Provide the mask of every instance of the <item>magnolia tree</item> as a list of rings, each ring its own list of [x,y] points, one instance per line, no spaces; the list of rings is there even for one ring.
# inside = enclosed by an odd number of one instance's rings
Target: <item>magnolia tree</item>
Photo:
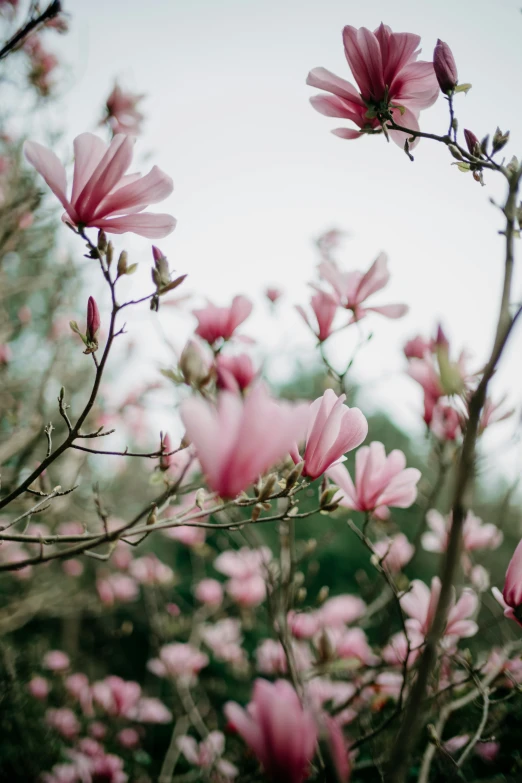
[[[134,142],[144,118],[138,106],[142,98],[116,85],[106,103],[103,137],[88,130],[73,140],[74,166],[69,175],[54,151],[34,139],[24,140],[25,169],[18,154],[23,140],[3,135],[0,163],[2,282],[0,369],[4,376],[2,395],[0,570],[5,584],[1,626],[3,732],[9,745],[0,762],[5,779],[57,783],[196,780],[224,781],[417,781],[493,779],[497,773],[520,774],[520,757],[513,756],[510,729],[522,676],[518,625],[522,625],[522,541],[511,556],[502,592],[490,583],[488,552],[502,546],[505,507],[484,523],[470,506],[483,432],[513,412],[489,395],[489,386],[521,310],[512,296],[514,253],[521,215],[517,201],[522,169],[519,160],[502,156],[510,135],[497,129],[481,140],[470,130],[458,130],[459,94],[471,88],[460,82],[450,46],[437,40],[432,61],[418,61],[420,37],[381,25],[374,31],[344,27],[342,42],[355,85],[321,67],[310,71],[307,84],[323,92],[310,98],[317,112],[353,123],[333,131],[344,140],[379,134],[399,145],[410,159],[418,142],[443,144],[459,169],[483,184],[483,173],[503,179],[507,195],[499,213],[504,244],[504,284],[488,361],[473,368],[466,352],[456,355],[440,325],[431,336],[415,336],[404,347],[406,373],[423,390],[425,423],[436,468],[423,476],[401,451],[377,439],[363,409],[346,404],[352,359],[340,371],[328,354],[330,336],[359,330],[358,352],[371,336],[365,326],[378,318],[403,318],[408,307],[372,299],[390,280],[385,253],[363,269],[343,269],[336,259],[341,233],[332,229],[317,240],[319,261],[310,304],[297,307],[304,324],[313,333],[322,367],[323,394],[307,402],[278,399],[246,347],[242,327],[254,307],[247,297],[235,294],[227,307],[213,304],[181,312],[194,330],[169,377],[174,382],[183,436],[180,442],[161,432],[152,450],[111,447],[111,435],[121,427],[137,444],[154,438],[125,429],[124,415],[131,405],[141,406],[144,388],[130,394],[111,416],[104,407],[104,392],[113,364],[114,346],[127,340],[124,324],[143,308],[152,320],[182,282],[157,244],[150,248],[151,286],[123,299],[122,284],[142,259],[130,259],[120,235],[131,232],[156,243],[175,230],[174,217],[147,209],[170,195],[174,183],[156,165],[144,176],[132,173]],[[53,297],[64,276],[52,260],[36,269],[42,279],[55,280],[39,318],[49,320],[45,341],[34,324],[24,259],[43,241],[48,252],[59,234],[71,235],[77,248],[70,276],[83,264],[105,285],[109,307],[69,297],[68,308],[79,311],[68,326]],[[8,34],[0,60],[26,58],[29,82],[42,99],[49,97],[57,59],[44,52],[46,29],[67,30],[59,1],[42,10],[33,5],[24,21],[14,0],[0,3]],[[319,515],[322,535],[344,529],[364,553],[358,591],[328,593],[336,575],[317,572],[322,542],[309,537],[309,523]],[[449,122],[441,134],[420,130],[419,117],[435,100],[446,100]],[[61,203],[63,227],[42,222],[39,187]],[[38,381],[19,375],[23,349],[48,357]],[[432,554],[435,577],[425,580],[412,564],[423,550]],[[35,385],[40,389],[30,431],[22,427]],[[265,293],[278,318],[281,291],[270,287]],[[445,486],[452,493],[448,511],[437,511]],[[95,464],[117,459],[113,476]],[[33,328],[33,342],[20,340],[21,331]],[[415,522],[402,529],[403,511]],[[144,649],[135,657],[136,637]]]

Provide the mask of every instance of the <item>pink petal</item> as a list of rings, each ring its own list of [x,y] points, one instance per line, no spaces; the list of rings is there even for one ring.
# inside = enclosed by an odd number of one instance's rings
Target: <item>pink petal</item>
[[[308,75],[306,83],[310,86],[327,91],[354,104],[354,108],[359,107],[363,107],[366,111],[366,107],[355,87],[349,82],[341,78],[324,68],[314,68]]]
[[[346,26],[343,31],[343,39],[346,58],[364,99],[380,100],[384,97],[385,89],[383,74],[383,66],[380,48],[377,38],[371,31],[363,27],[357,29],[351,26]]]
[[[129,137],[119,133],[113,139],[109,147],[100,161],[74,204],[80,220],[88,224],[100,202],[110,193],[125,173],[131,163],[133,150],[133,140]]]
[[[103,157],[107,149],[107,145],[97,136],[91,133],[83,133],[76,137],[73,144],[75,157],[72,193],[71,199],[74,204]]]
[[[120,234],[128,232],[131,232],[149,239],[160,239],[165,237],[173,231],[176,225],[176,219],[171,215],[159,213],[142,213],[138,214],[114,218],[103,218],[95,220],[92,225],[103,229],[108,233]]]
[[[409,310],[409,306],[401,304],[396,304],[394,305],[388,305],[372,307],[367,307],[366,310],[371,311],[392,319],[396,319],[402,317],[407,314]]]
[[[43,178],[47,184],[60,201],[69,214],[72,212],[71,205],[66,196],[66,174],[65,169],[54,152],[36,142],[26,141],[24,144],[24,153],[27,160],[38,172]]]
[[[147,175],[128,185],[118,188],[112,193],[97,207],[95,215],[97,219],[103,217],[120,214],[127,214],[130,209],[142,209],[149,205],[163,200],[171,194],[174,188],[172,179],[155,165]]]
[[[507,569],[503,594],[504,599],[509,606],[515,608],[522,604],[522,540],[517,546]]]
[[[359,138],[365,135],[361,132],[347,128],[339,128],[331,131],[331,133],[341,138],[351,140]]]

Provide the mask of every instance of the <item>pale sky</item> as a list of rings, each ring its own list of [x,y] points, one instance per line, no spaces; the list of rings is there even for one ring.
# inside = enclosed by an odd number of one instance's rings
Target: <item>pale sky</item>
[[[340,34],[345,24],[375,28],[382,20],[396,30],[421,34],[424,59],[430,59],[438,36],[449,43],[457,61],[460,81],[474,84],[469,94],[455,98],[459,123],[481,137],[499,126],[512,132],[508,154],[522,153],[522,118],[518,103],[521,63],[522,16],[519,0],[412,0],[351,2],[334,0],[64,0],[72,16],[70,35],[51,42],[69,65],[62,102],[47,111],[46,121],[59,127],[66,123],[65,146],[80,132],[93,129],[116,76],[126,86],[149,95],[143,106],[148,119],[139,149],[173,177],[176,188],[170,200],[154,209],[172,212],[179,220],[175,233],[159,244],[177,268],[190,274],[190,288],[225,305],[236,292],[254,297],[259,310],[247,332],[293,353],[311,351],[313,343],[290,305],[309,302],[308,281],[314,279],[315,255],[311,239],[333,225],[351,232],[342,257],[346,268],[365,270],[380,250],[388,252],[392,281],[374,303],[406,302],[412,308],[407,318],[392,322],[376,316],[371,323],[375,338],[356,366],[368,406],[386,405],[402,426],[419,429],[421,395],[413,382],[399,376],[405,365],[400,350],[405,340],[420,331],[430,333],[440,318],[458,351],[465,344],[477,358],[475,368],[487,356],[496,315],[502,268],[501,216],[487,199],[502,195],[503,182],[487,173],[484,189],[456,169],[442,145],[422,141],[411,164],[400,149],[376,136],[348,142],[332,136],[329,130],[345,123],[318,115],[307,102],[315,91],[305,85],[308,70],[321,65],[350,80]],[[520,354],[522,334],[519,330],[494,387],[518,406],[522,389]],[[268,282],[286,290],[285,318],[271,322],[261,293]],[[446,102],[442,98],[421,116],[421,128],[442,134],[447,127]],[[149,267],[149,242],[126,236],[119,241]],[[163,313],[164,325],[180,348],[190,327]],[[512,476],[520,469],[518,455],[505,463]],[[133,286],[147,285],[148,271],[135,278]]]

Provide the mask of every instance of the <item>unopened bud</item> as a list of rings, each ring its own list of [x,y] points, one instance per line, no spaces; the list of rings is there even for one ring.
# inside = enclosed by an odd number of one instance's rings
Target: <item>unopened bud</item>
[[[434,725],[428,723],[427,728],[428,739],[431,744],[438,746],[440,743],[440,741]]]
[[[481,152],[480,147],[480,143],[476,135],[471,131],[465,128],[464,133],[465,140],[469,151],[473,156],[479,157]]]
[[[320,590],[317,596],[317,602],[320,606],[328,598],[329,594],[329,588],[327,585],[323,585]]]
[[[338,494],[339,490],[337,486],[330,486],[320,494],[320,506],[321,510],[333,511],[337,508],[338,504],[334,502],[334,497]]]
[[[455,159],[459,161],[463,161],[464,159],[458,148],[454,145],[452,144],[448,144],[448,148],[451,154]]]
[[[509,131],[503,133],[498,126],[492,138],[492,144],[493,152],[495,153],[501,150],[507,143],[509,139],[510,133]]]
[[[265,481],[259,492],[258,499],[260,502],[266,500],[270,495],[276,483],[277,479],[277,475],[273,473],[268,476]]]
[[[189,340],[182,351],[178,365],[184,380],[189,385],[198,388],[209,379],[209,367],[206,361],[202,350],[198,343],[193,340]]]
[[[106,261],[108,266],[110,266],[112,262],[113,258],[114,248],[112,241],[109,241],[107,245],[106,254]]]
[[[448,44],[438,39],[434,52],[433,59],[433,65],[436,77],[442,92],[446,94],[452,93],[458,82],[458,74],[456,64],[451,50]]]
[[[118,277],[126,275],[127,271],[127,267],[128,255],[127,251],[123,250],[120,254],[117,264],[117,273]]]
[[[201,488],[197,490],[195,497],[195,505],[201,510],[205,509],[204,508],[205,499],[206,495],[204,488]]]
[[[329,637],[327,633],[323,630],[316,642],[317,663],[326,663],[334,659],[335,655],[335,652]]]
[[[153,258],[155,263],[159,262],[162,259],[166,258],[165,254],[157,247],[156,246],[152,246],[152,250]]]
[[[169,454],[172,450],[172,446],[170,436],[166,432],[164,436],[163,433],[160,433],[161,454],[159,460],[159,469],[164,472],[168,470],[171,466],[172,462],[172,458],[170,454]]]
[[[286,489],[292,488],[297,482],[300,478],[303,471],[304,465],[304,460],[295,465],[294,467],[290,472],[286,479]]]
[[[97,340],[97,335],[99,331],[101,323],[99,311],[96,303],[93,297],[91,295],[88,300],[87,311],[87,328],[86,330],[87,348],[91,348],[91,352],[97,349],[98,345]]]
[[[153,504],[150,512],[147,519],[146,524],[147,526],[151,526],[155,524],[157,521],[157,508],[156,504]]]
[[[106,233],[101,228],[98,234],[97,247],[100,253],[105,254],[108,245]]]

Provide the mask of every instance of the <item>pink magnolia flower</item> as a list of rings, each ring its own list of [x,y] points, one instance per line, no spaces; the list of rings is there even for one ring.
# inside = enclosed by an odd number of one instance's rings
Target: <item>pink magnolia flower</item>
[[[215,579],[209,578],[204,578],[196,586],[194,593],[198,601],[212,607],[216,607],[220,606],[223,600],[223,585]]]
[[[43,677],[39,676],[34,676],[29,682],[27,686],[30,693],[33,697],[42,701],[46,699],[50,691],[50,685],[47,679]]]
[[[400,318],[408,312],[408,306],[401,304],[397,304],[377,306],[364,306],[365,301],[373,294],[386,286],[389,281],[388,260],[386,254],[381,253],[365,274],[359,271],[343,272],[334,261],[326,260],[321,262],[318,267],[320,277],[331,285],[340,307],[353,311],[352,322],[358,321],[365,317],[369,312],[375,312],[392,319]]]
[[[322,475],[332,466],[340,461],[345,453],[352,450],[361,444],[366,437],[368,430],[367,420],[358,408],[353,408],[343,405],[346,395],[342,394],[338,397],[332,389],[327,389],[324,394],[310,405],[304,457],[303,475],[314,479]],[[296,447],[291,452],[294,460],[297,464],[301,459]]]
[[[190,763],[203,769],[207,769],[215,768],[220,775],[220,779],[232,780],[240,771],[231,763],[221,758],[225,748],[225,738],[222,732],[218,731],[211,731],[205,739],[198,744],[196,740],[192,737],[187,735],[179,736],[176,742],[178,748]]]
[[[115,136],[108,147],[96,136],[90,133],[83,133],[74,140],[75,160],[72,193],[70,200],[66,194],[66,171],[54,152],[35,142],[25,141],[24,150],[27,160],[41,175],[66,210],[64,220],[74,226],[95,227],[114,234],[130,232],[152,239],[165,237],[173,231],[176,221],[171,215],[142,212],[149,204],[160,202],[169,196],[173,189],[173,181],[156,166],[145,176],[125,174],[132,161],[133,138],[120,134]]]
[[[192,311],[198,321],[198,326],[195,333],[210,344],[212,346],[219,340],[228,340],[233,336],[235,331],[246,319],[250,315],[253,306],[250,300],[244,296],[235,296],[230,307],[219,307],[209,302],[205,308],[196,309]]]
[[[309,765],[314,755],[317,738],[317,727],[312,713],[303,708],[295,691],[289,683],[282,680],[272,683],[259,679],[254,683],[253,698],[245,711],[236,703],[230,702],[225,705],[224,711],[228,720],[258,757],[268,778],[275,783],[302,783],[307,776]]]
[[[289,611],[287,619],[288,627],[293,636],[298,639],[312,639],[317,633],[321,627],[319,614],[316,612],[301,612]]]
[[[465,552],[487,549],[497,549],[503,541],[503,533],[493,523],[485,523],[469,510],[464,521],[462,534],[463,548]],[[451,513],[445,518],[436,509],[430,509],[426,516],[428,526],[431,530],[423,534],[421,541],[423,547],[426,551],[437,552],[446,552],[450,530],[452,525],[452,517]]]
[[[266,596],[266,585],[265,580],[260,574],[246,579],[230,579],[226,584],[226,592],[233,601],[240,606],[247,608],[255,607],[262,603]]]
[[[434,406],[431,413],[430,430],[439,440],[446,441],[454,441],[461,433],[462,417],[456,409],[450,405],[444,405],[439,401]]]
[[[444,741],[443,746],[444,750],[448,753],[452,755],[457,752],[468,744],[470,737],[467,733],[463,735],[457,735],[453,737],[448,740]]]
[[[139,589],[138,585],[134,579],[126,574],[116,573],[112,573],[103,578],[98,578],[96,582],[96,588],[100,599],[103,604],[110,606],[118,602],[127,603],[132,602],[138,598],[139,594]]]
[[[256,667],[259,672],[268,675],[284,675],[288,673],[288,664],[286,655],[281,642],[271,639],[264,639],[258,646],[255,652],[256,663]],[[302,642],[293,642],[292,647],[295,663],[298,671],[304,671],[310,668],[312,664],[312,657],[309,646]]]
[[[160,677],[168,677],[192,680],[198,674],[200,670],[208,665],[209,661],[208,656],[189,644],[185,643],[172,643],[162,647],[159,652],[159,658],[153,659],[149,661],[148,666],[149,670]]]
[[[72,674],[67,677],[64,684],[67,692],[73,699],[77,700],[81,707],[84,714],[92,717],[94,713],[93,708],[93,697],[88,677],[83,673],[78,672]]]
[[[400,598],[401,606],[410,619],[406,620],[406,627],[408,631],[426,636],[430,628],[439,599],[441,584],[438,577],[433,577],[430,590],[425,583],[419,580],[413,580],[409,591]],[[478,630],[477,623],[469,618],[476,613],[478,605],[478,597],[472,590],[465,588],[457,602],[454,590],[445,630],[443,634],[449,644],[456,642],[460,638],[466,638],[475,635]]]
[[[432,345],[432,341],[425,340],[422,336],[419,335],[409,340],[405,345],[403,350],[405,357],[409,359],[414,358],[423,359],[426,354],[431,352]]]
[[[68,655],[62,651],[58,650],[53,650],[46,653],[42,661],[42,666],[47,669],[53,671],[63,671],[69,668],[70,664],[70,660]]]
[[[442,386],[441,380],[431,356],[425,355],[422,359],[412,358],[409,363],[408,370],[408,375],[420,384],[424,393],[424,420],[427,425],[431,423],[435,407],[440,398],[444,396],[445,392]]]
[[[336,656],[342,659],[354,659],[366,666],[371,666],[375,665],[379,662],[379,658],[373,654],[365,633],[361,628],[357,628],[343,629],[338,627],[325,630],[331,646],[334,650]]]
[[[343,594],[327,599],[317,613],[321,627],[335,627],[347,625],[364,616],[367,607],[364,601],[357,596],[347,594]]]
[[[91,775],[93,781],[103,781],[109,783],[127,783],[128,777],[123,770],[124,762],[121,758],[112,754],[107,754],[102,756],[97,756],[92,759]]]
[[[275,287],[269,287],[265,289],[265,294],[268,300],[273,304],[283,295],[283,292],[279,289]]]
[[[133,720],[141,723],[160,724],[170,723],[173,718],[172,714],[164,704],[159,699],[151,697],[144,697],[139,700],[133,715]]]
[[[409,666],[413,665],[417,659],[419,655],[424,642],[424,635],[417,630],[410,628],[408,630],[408,638],[402,631],[395,634],[391,637],[388,643],[382,650],[382,657],[385,662],[392,666],[402,666],[407,658]]]
[[[386,537],[376,542],[373,546],[374,550],[381,562],[390,572],[395,573],[399,572],[410,561],[414,554],[415,548],[403,533],[400,533],[391,538]]]
[[[507,409],[503,408],[507,396],[505,394],[499,401],[495,403],[489,398],[487,398],[483,407],[479,425],[479,435],[482,435],[486,428],[494,424],[505,420],[513,416],[515,409],[511,408]]]
[[[409,508],[414,502],[417,495],[416,485],[421,475],[420,471],[414,468],[406,468],[406,458],[402,451],[394,450],[386,457],[384,445],[378,442],[373,442],[368,446],[360,448],[356,454],[355,486],[348,471],[343,465],[335,465],[328,470],[327,474],[341,491],[340,505],[349,509],[371,513],[378,518],[385,519],[389,516],[389,507]]]
[[[312,324],[305,310],[300,305],[296,305],[296,309],[315,335],[319,342],[323,342],[330,337],[333,332],[332,326],[339,304],[338,300],[332,295],[319,289],[312,297],[310,303],[317,322],[317,328]]]
[[[136,749],[140,744],[140,736],[137,730],[131,727],[127,727],[119,731],[116,736],[116,740],[118,744],[127,749]]]
[[[240,621],[236,618],[231,618],[227,617],[213,624],[207,624],[202,626],[201,631],[201,637],[205,644],[210,648],[217,659],[233,664],[238,665],[243,664],[246,660],[246,656],[241,646],[243,639]]]
[[[262,474],[288,453],[293,443],[299,440],[305,427],[307,406],[275,402],[261,385],[253,389],[245,399],[226,391],[219,393],[217,407],[204,400],[192,398],[183,402],[181,406],[181,415],[188,437],[194,445],[200,462],[210,487],[222,497],[233,498],[246,489]]]
[[[114,716],[132,718],[135,712],[136,707],[141,695],[141,687],[137,682],[131,681],[126,681],[117,676],[108,676],[104,680],[93,683],[91,690],[94,702],[104,710],[109,716]]]
[[[502,595],[496,586],[492,588],[493,595],[503,608],[505,616],[515,621],[522,627],[522,541],[520,541],[515,550],[507,569]]]
[[[214,568],[221,573],[231,578],[241,580],[245,580],[257,576],[265,576],[266,569],[272,558],[272,552],[268,546],[253,549],[247,547],[243,547],[238,550],[227,550],[218,555],[214,561]]]
[[[257,374],[250,357],[246,354],[241,354],[234,356],[227,356],[220,354],[216,361],[216,379],[218,388],[227,390],[236,393],[245,391],[253,382]]]
[[[45,714],[45,722],[54,729],[65,739],[74,739],[80,733],[80,725],[76,716],[72,710],[68,708],[49,708]]]
[[[500,743],[496,741],[488,741],[484,742],[479,742],[475,747],[475,752],[481,759],[487,763],[493,763],[498,755],[500,751],[501,747]]]
[[[421,110],[428,108],[437,100],[439,89],[432,62],[418,61],[420,37],[410,33],[393,33],[389,27],[382,24],[373,33],[365,27],[357,29],[348,25],[342,30],[345,54],[359,91],[350,83],[323,68],[316,68],[309,73],[306,83],[331,94],[314,96],[311,101],[314,108],[325,116],[344,118],[353,122],[359,129],[340,128],[333,131],[339,137],[349,139],[358,138],[362,132],[381,130],[381,122],[377,116],[391,114],[396,124],[412,130],[419,130],[418,118]],[[402,148],[407,137],[403,132],[389,129],[388,134]]]
[[[175,576],[171,568],[162,562],[153,554],[148,554],[131,562],[129,566],[129,571],[132,577],[141,584],[150,586],[157,585],[168,585],[173,583]]]
[[[129,91],[125,91],[116,83],[113,89],[107,99],[106,106],[107,116],[102,122],[107,121],[111,128],[114,134],[125,133],[123,134],[138,135],[141,131],[141,126],[145,116],[137,109],[138,104],[146,97],[142,94],[136,94]]]

